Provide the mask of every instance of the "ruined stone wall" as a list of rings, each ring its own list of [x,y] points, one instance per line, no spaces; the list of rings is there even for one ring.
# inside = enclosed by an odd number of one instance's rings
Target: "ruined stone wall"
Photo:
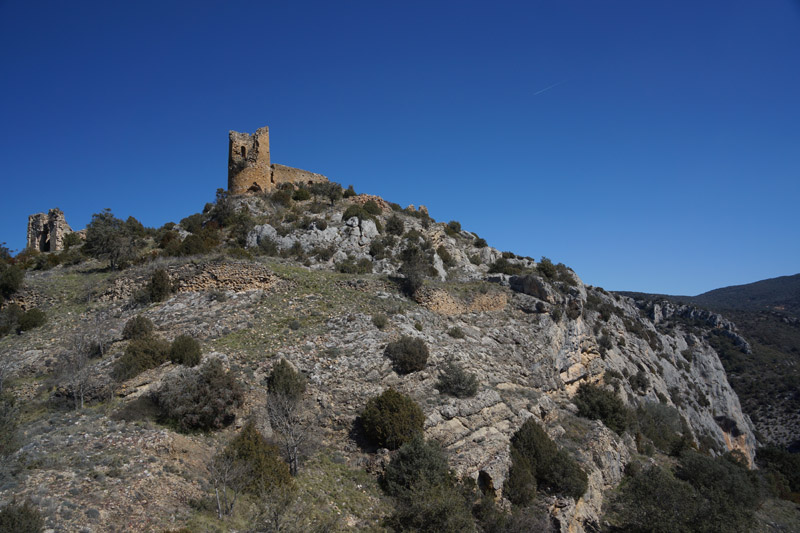
[[[277,186],[283,183],[304,184],[309,185],[314,183],[327,182],[328,180],[325,176],[307,171],[295,168],[277,164],[272,164],[272,182],[273,186]]]
[[[67,223],[63,212],[59,208],[49,210],[48,214],[40,213],[30,215],[28,220],[27,235],[27,247],[41,252],[60,251],[64,249],[64,238],[73,231]]]
[[[235,195],[271,191],[282,183],[309,184],[329,181],[325,176],[295,168],[270,163],[269,132],[268,127],[259,128],[253,135],[245,133],[229,131],[228,191]]]
[[[229,131],[228,190],[233,194],[244,194],[249,191],[256,192],[265,191],[272,188],[272,171],[270,163],[269,134],[268,127],[259,128],[253,135],[233,131]]]

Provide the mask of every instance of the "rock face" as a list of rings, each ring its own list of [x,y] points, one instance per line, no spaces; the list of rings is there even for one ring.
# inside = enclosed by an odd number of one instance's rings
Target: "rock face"
[[[647,308],[631,299],[589,287],[567,269],[548,279],[530,258],[508,257],[492,247],[478,247],[474,233],[451,234],[416,210],[380,213],[374,217],[385,229],[388,216],[402,216],[405,234],[388,239],[373,219],[342,218],[343,205],[284,222],[285,212],[258,211],[260,197],[239,197],[261,220],[246,236],[246,246],[254,252],[270,239],[285,257],[246,260],[183,258],[136,266],[93,287],[89,299],[95,304],[79,317],[52,312],[51,335],[44,343],[35,330],[11,341],[0,339],[0,360],[8,360],[19,377],[32,368],[42,372],[54,365],[59,339],[71,329],[92,323],[111,342],[110,355],[92,367],[94,373],[105,374],[125,347],[119,336],[126,321],[139,312],[151,319],[165,339],[189,333],[239,374],[248,392],[240,419],[264,410],[264,379],[275,362],[284,359],[307,377],[309,408],[322,442],[353,467],[369,466],[385,460],[359,447],[352,431],[367,401],[390,387],[410,396],[423,408],[425,436],[443,444],[454,471],[502,491],[510,463],[509,439],[532,416],[559,445],[575,457],[588,476],[588,491],[579,499],[549,497],[545,503],[562,533],[598,532],[606,493],[618,485],[638,445],[630,434],[619,435],[600,422],[578,417],[572,399],[582,383],[611,388],[631,408],[655,403],[678,411],[695,446],[714,455],[737,449],[752,461],[756,443],[750,421],[743,413],[717,355],[703,332],[719,331],[738,343],[735,327],[717,315],[688,306],[663,304]],[[440,259],[437,270],[411,300],[399,291],[396,279],[402,248],[412,244]],[[387,344],[405,335],[423,340],[431,351],[425,369],[399,376],[384,353]],[[455,363],[476,376],[481,387],[473,398],[451,398],[436,387],[446,364]],[[167,270],[175,291],[168,300],[142,308],[129,303],[159,265]],[[117,388],[115,393],[124,403],[156,387],[175,367],[166,363]],[[187,477],[160,477],[162,469],[153,469],[153,485],[164,485],[166,493],[202,498],[203,488],[186,481],[203,475],[202,464]],[[29,273],[22,295],[50,297],[58,270]],[[337,261],[369,258],[375,273],[361,276],[333,274]],[[529,274],[519,276],[490,273],[491,263],[502,258]],[[13,489],[23,495],[34,493],[41,470],[33,464],[32,475]],[[220,439],[197,436],[197,448],[209,457]],[[163,432],[166,440],[182,438],[164,429],[143,430],[143,443]],[[129,513],[121,509],[109,511],[108,522],[121,523]],[[299,250],[305,255],[301,264],[287,256]],[[376,328],[375,315],[385,315],[385,327]],[[375,243],[386,245],[381,255],[371,253]],[[40,439],[31,449],[45,449],[47,442]],[[106,493],[92,485],[92,498]],[[65,445],[64,454],[82,453]],[[0,487],[0,498],[11,492]]]
[[[67,234],[74,233],[67,223],[63,212],[59,208],[55,208],[46,213],[38,213],[29,216],[27,230],[27,247],[42,252],[61,251],[64,247],[63,241]]]

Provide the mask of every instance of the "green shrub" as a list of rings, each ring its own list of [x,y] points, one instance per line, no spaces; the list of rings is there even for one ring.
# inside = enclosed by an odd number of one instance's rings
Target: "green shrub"
[[[322,231],[326,230],[328,226],[328,222],[324,219],[314,219],[312,222],[313,227],[320,231]]]
[[[170,345],[163,340],[152,337],[145,337],[131,340],[124,353],[114,364],[112,371],[112,377],[118,381],[124,381],[132,378],[144,371],[158,366],[167,361]]]
[[[337,271],[341,273],[352,274],[364,274],[371,273],[373,266],[371,261],[366,258],[362,258],[357,261],[352,259],[348,259],[337,264]]]
[[[81,245],[83,241],[78,233],[73,232],[68,234],[64,237],[63,244],[66,251],[74,247]]]
[[[646,372],[640,369],[634,376],[630,377],[629,382],[634,391],[645,391],[649,386],[649,379]]]
[[[12,332],[17,330],[19,319],[23,312],[19,306],[15,304],[10,304],[1,309],[0,310],[0,338]]]
[[[543,256],[540,261],[537,265],[537,272],[544,277],[550,279],[555,279],[558,273],[556,267],[549,258]]]
[[[510,262],[507,258],[501,257],[489,265],[489,273],[499,273],[509,275],[519,275],[523,273],[525,269],[520,265]]]
[[[427,254],[417,245],[411,244],[403,250],[400,256],[402,262],[399,270],[405,277],[404,288],[407,294],[412,295],[423,285],[425,277],[430,274],[432,268],[431,261]]]
[[[422,433],[425,417],[419,405],[410,398],[390,388],[378,396],[369,400],[364,410],[361,414],[361,421],[365,435],[374,445],[391,449],[396,449],[415,436]]]
[[[318,247],[313,249],[311,253],[314,257],[315,255],[319,261],[328,261],[332,258],[335,253],[335,247],[332,245],[327,247]]]
[[[454,477],[450,471],[445,457],[440,446],[432,442],[427,442],[418,434],[401,447],[387,467],[382,480],[385,491],[395,498],[395,512],[387,521],[387,525],[398,531],[450,532],[455,533],[474,531],[474,525],[467,500],[456,486]]]
[[[0,396],[0,458],[4,458],[17,450],[19,445],[17,430],[19,422],[18,418],[19,414],[14,397],[8,393],[2,393]]]
[[[379,314],[373,315],[372,320],[373,324],[380,330],[383,330],[387,326],[388,322],[388,317],[384,314]]]
[[[437,255],[439,256],[443,263],[446,267],[450,267],[454,266],[456,262],[452,256],[444,246],[445,245],[440,245],[436,250]]]
[[[476,248],[484,248],[488,246],[488,245],[487,241],[483,238],[479,237],[475,239],[474,243],[473,243]]]
[[[382,259],[385,255],[386,249],[385,245],[383,241],[378,239],[374,239],[370,244],[369,253],[374,259]]]
[[[44,312],[37,308],[33,308],[24,312],[19,316],[17,329],[21,332],[30,330],[41,326],[46,323],[46,316]]]
[[[365,212],[371,215],[380,215],[382,212],[382,210],[378,204],[373,200],[369,200],[364,203],[363,207]]]
[[[7,533],[39,533],[43,531],[45,524],[44,519],[39,511],[29,503],[26,502],[21,505],[12,503],[8,505],[0,511],[0,532]]]
[[[450,484],[454,481],[442,448],[435,441],[426,441],[421,434],[416,434],[407,442],[400,447],[386,468],[381,481],[383,486],[387,493],[393,496],[399,496],[405,494],[415,486],[421,483],[434,484]]]
[[[503,489],[504,495],[513,504],[517,506],[524,506],[533,501],[536,496],[537,486],[535,472],[529,459],[518,450],[512,448],[511,453],[511,461],[508,474]]]
[[[463,330],[459,327],[455,327],[451,328],[447,331],[448,335],[452,337],[452,338],[461,339],[465,338],[465,334]]]
[[[342,216],[342,220],[346,221],[354,217],[358,218],[360,222],[361,221],[371,219],[374,217],[361,205],[357,204],[353,204],[348,207],[344,212]]]
[[[517,491],[512,496],[518,505],[524,505],[530,502],[531,494],[531,477],[535,478],[537,488],[549,494],[560,494],[577,499],[583,495],[588,487],[588,478],[575,459],[564,450],[560,450],[533,418],[529,418],[511,438],[511,450],[512,462],[509,472],[508,483]]]
[[[4,262],[0,261],[0,301],[9,297],[14,293],[18,291],[22,284],[24,277],[24,271],[15,265],[11,265]]]
[[[281,189],[283,190],[278,190],[271,194],[270,199],[274,204],[285,207],[290,207],[292,203],[292,198],[293,194],[291,190]]]
[[[158,268],[153,273],[146,289],[151,302],[159,302],[164,300],[172,293],[172,287],[169,275],[164,268]]]
[[[349,198],[357,196],[357,194],[355,190],[354,189],[353,185],[348,185],[348,188],[343,191],[343,198]]]
[[[186,256],[205,254],[209,249],[206,245],[206,243],[200,235],[193,234],[188,236],[183,240],[179,249],[180,254]]]
[[[384,352],[387,357],[392,360],[395,369],[398,374],[405,374],[424,369],[428,358],[429,352],[428,348],[422,339],[413,338],[408,336],[402,336],[401,338],[388,344]]]
[[[273,257],[279,255],[279,249],[276,241],[268,237],[264,237],[259,240],[258,247],[260,252],[265,255]]]
[[[609,428],[620,435],[630,426],[631,415],[630,411],[618,396],[613,392],[592,384],[583,383],[572,400],[578,408],[578,415],[593,420],[599,419]]]
[[[194,339],[187,335],[180,335],[173,340],[170,347],[169,354],[169,358],[173,363],[191,367],[195,366],[200,363],[202,354],[200,344]]]
[[[274,365],[267,379],[268,390],[270,394],[278,394],[290,400],[296,401],[300,399],[306,390],[306,381],[304,376],[293,369],[291,365],[284,359]]]
[[[220,361],[213,359],[198,369],[187,369],[166,379],[156,394],[155,398],[163,417],[173,423],[182,431],[207,431],[224,428],[235,420],[235,409],[241,406],[243,398],[241,386],[230,372],[225,372]]]
[[[123,339],[128,340],[144,338],[149,336],[153,333],[155,326],[151,320],[141,315],[137,315],[127,321],[123,329],[122,334]]]
[[[403,235],[405,229],[403,220],[397,215],[391,215],[386,222],[386,230],[388,234],[392,235],[399,236]]]
[[[226,448],[224,453],[233,459],[234,464],[241,465],[237,470],[245,472],[242,481],[242,489],[246,492],[256,495],[261,495],[276,487],[293,487],[294,483],[289,471],[289,467],[280,457],[280,452],[277,447],[267,442],[251,421],[247,423]]]
[[[673,407],[658,403],[648,402],[636,408],[636,420],[638,431],[645,437],[651,441],[653,445],[664,453],[671,453],[682,439],[683,421],[679,412]]]
[[[301,187],[294,191],[292,196],[292,200],[299,202],[305,201],[311,199],[311,194],[307,188]]]
[[[460,234],[462,230],[460,222],[456,221],[450,221],[445,227],[445,232],[448,236],[455,237]]]
[[[474,396],[477,392],[479,385],[476,375],[467,372],[460,366],[454,363],[448,363],[441,371],[436,388],[442,393],[450,395],[459,398],[466,398]]]

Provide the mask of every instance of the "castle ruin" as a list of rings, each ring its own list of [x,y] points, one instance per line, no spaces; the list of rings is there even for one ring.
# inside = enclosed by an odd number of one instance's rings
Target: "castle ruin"
[[[229,131],[228,191],[235,195],[253,193],[268,192],[273,190],[283,183],[302,184],[308,185],[329,181],[325,176],[299,169],[271,163],[270,158],[269,135],[269,127],[262,127],[252,134]]]
[[[28,219],[27,238],[27,248],[41,252],[60,251],[64,249],[64,238],[73,231],[67,223],[63,212],[59,208],[55,208],[46,213],[39,213],[30,215]]]

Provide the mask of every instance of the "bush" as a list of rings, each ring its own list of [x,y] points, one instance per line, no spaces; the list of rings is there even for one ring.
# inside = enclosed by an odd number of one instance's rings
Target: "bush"
[[[280,458],[280,452],[277,447],[267,442],[251,421],[247,423],[225,449],[224,454],[230,457],[236,465],[240,465],[239,470],[246,473],[242,476],[242,489],[246,492],[256,495],[261,495],[275,487],[292,487],[294,483],[289,471],[288,465]]]
[[[10,394],[4,393],[0,395],[0,458],[4,458],[18,449],[19,445],[17,436],[18,420],[18,411],[14,397]]]
[[[26,331],[42,326],[46,323],[46,316],[44,312],[37,308],[33,308],[24,312],[19,316],[17,328],[19,332]]]
[[[258,245],[259,251],[265,255],[270,256],[275,256],[279,255],[279,250],[276,241],[268,237],[264,237],[259,241]]]
[[[523,274],[525,269],[520,265],[510,262],[507,258],[501,257],[489,265],[488,273],[499,273],[509,275],[518,275]]]
[[[560,450],[533,418],[529,418],[511,438],[511,451],[512,461],[507,481],[510,487],[514,487],[509,499],[521,506],[531,502],[531,476],[535,479],[538,488],[549,494],[561,494],[578,500],[588,488],[588,478],[575,459],[564,450]]]
[[[385,350],[385,355],[391,359],[398,374],[406,374],[424,369],[426,365],[429,353],[427,346],[422,339],[418,339],[407,336],[402,336],[399,340],[389,343]]]
[[[441,447],[433,441],[427,441],[418,433],[399,448],[396,454],[386,468],[382,478],[382,484],[387,493],[393,496],[400,496],[405,494],[415,486],[424,483],[433,485],[440,484],[451,484],[454,480],[449,468],[447,460]]]
[[[291,191],[284,189],[278,190],[271,194],[270,199],[274,204],[289,208],[291,206],[293,193]]]
[[[268,390],[270,394],[278,394],[290,400],[295,401],[300,400],[306,389],[306,381],[304,376],[293,369],[291,365],[283,358],[278,363],[274,365],[267,379]]]
[[[465,334],[461,328],[459,327],[453,327],[448,330],[448,335],[452,337],[452,338],[461,339],[465,338]]]
[[[401,236],[405,231],[404,222],[400,217],[396,215],[391,215],[386,222],[386,230],[388,234],[397,236]]]
[[[488,246],[488,245],[487,241],[483,238],[479,237],[475,239],[474,243],[473,243],[476,248],[484,248]]]
[[[537,272],[546,278],[551,279],[555,279],[558,273],[556,267],[549,258],[543,256],[540,261],[537,265]]]
[[[422,433],[425,417],[419,405],[410,398],[390,388],[378,396],[369,400],[364,410],[361,414],[361,420],[365,435],[374,445],[391,449],[396,449],[416,436]]]
[[[372,316],[372,320],[373,324],[380,330],[384,329],[388,323],[388,317],[384,314],[377,314]]]
[[[44,530],[45,523],[44,519],[39,511],[26,501],[23,505],[9,504],[0,511],[0,532],[6,533],[39,533]]]
[[[477,392],[479,385],[476,375],[467,372],[460,366],[454,363],[448,363],[441,371],[436,388],[442,393],[450,395],[459,398],[466,398],[474,396]]]
[[[621,435],[630,426],[631,414],[620,398],[613,392],[592,384],[583,383],[572,400],[578,408],[578,415],[593,420],[599,419],[610,429]]]
[[[122,337],[126,340],[139,339],[147,337],[153,333],[155,326],[151,320],[141,315],[137,315],[126,322],[122,332]]]
[[[224,428],[235,420],[235,409],[242,405],[243,393],[239,384],[230,372],[225,372],[220,360],[214,359],[198,369],[187,369],[168,378],[156,393],[155,398],[163,417],[173,423],[182,431],[207,431]]]
[[[440,245],[436,250],[437,255],[439,256],[443,263],[447,267],[451,267],[455,265],[455,261],[452,256],[444,246],[445,245]]]
[[[369,200],[364,203],[363,207],[365,212],[373,216],[382,214],[382,210],[378,204],[373,200]]]
[[[343,191],[343,198],[350,198],[358,195],[354,189],[353,185],[349,185],[348,188]]]
[[[364,274],[371,273],[373,266],[371,261],[366,258],[360,258],[357,262],[352,259],[348,259],[337,264],[337,271],[341,273],[352,274]]]
[[[671,454],[682,439],[683,421],[680,414],[675,408],[659,403],[648,402],[636,408],[636,420],[639,433],[650,440],[654,446],[664,453]]]
[[[0,301],[7,298],[17,291],[18,291],[22,284],[24,277],[24,271],[15,265],[11,265],[4,262],[0,261]]]
[[[633,390],[638,391],[645,391],[649,386],[649,379],[646,372],[640,369],[637,373],[628,380]]]
[[[15,304],[10,304],[0,310],[0,338],[12,332],[17,330],[19,319],[23,312],[19,306]]]
[[[361,221],[374,218],[362,205],[357,204],[353,204],[347,208],[344,212],[342,216],[342,221],[346,221],[354,217],[358,218],[360,222]]]
[[[168,343],[160,339],[149,337],[137,338],[130,341],[124,353],[114,364],[112,371],[112,377],[118,381],[123,381],[130,379],[151,368],[157,367],[167,361],[170,346]]]
[[[311,198],[311,194],[307,188],[302,187],[293,192],[292,199],[297,202],[300,202],[308,200]]]
[[[407,294],[412,295],[423,285],[425,277],[430,273],[432,267],[430,259],[424,251],[416,245],[412,244],[403,250],[400,256],[402,262],[399,270],[405,277],[404,287]]]
[[[189,367],[193,367],[200,363],[202,354],[200,344],[194,339],[187,335],[180,335],[174,339],[170,347],[169,354],[169,358],[171,362]]]
[[[461,233],[462,229],[460,222],[456,221],[450,221],[445,227],[445,233],[449,236],[453,237],[457,236]]]
[[[169,275],[164,268],[158,268],[153,273],[146,289],[149,296],[150,301],[155,302],[159,302],[164,300],[172,293],[172,287]]]

